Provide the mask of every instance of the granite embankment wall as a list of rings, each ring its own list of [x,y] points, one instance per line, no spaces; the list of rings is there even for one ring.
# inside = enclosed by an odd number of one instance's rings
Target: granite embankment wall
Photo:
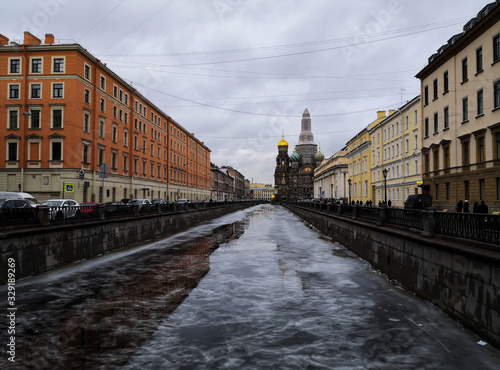
[[[484,340],[500,348],[500,254],[492,246],[457,238],[449,238],[442,240],[436,237],[424,237],[422,233],[399,227],[383,225],[368,221],[339,216],[331,213],[285,204],[284,206],[329,237],[338,242],[422,298],[431,302],[451,317],[476,333]]]
[[[227,205],[180,211],[166,214],[154,214],[107,220],[99,220],[50,226],[5,230],[0,233],[0,285],[6,284],[9,273],[8,263],[10,258],[15,261],[15,278],[19,279],[38,274],[82,260],[91,259],[121,248],[142,244],[148,241],[162,238],[205,221],[219,217],[258,204],[250,201]]]

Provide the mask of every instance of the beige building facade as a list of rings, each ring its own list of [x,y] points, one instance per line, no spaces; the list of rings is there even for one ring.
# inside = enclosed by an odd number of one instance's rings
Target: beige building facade
[[[422,151],[423,189],[432,195],[435,207],[446,209],[454,207],[458,201],[467,199],[471,204],[484,200],[490,207],[490,211],[500,209],[500,9],[499,3],[490,3],[463,27],[463,32],[452,37],[435,54],[430,57],[428,65],[415,76],[421,80],[422,104]]]
[[[347,153],[346,148],[334,154],[329,159],[324,159],[320,166],[315,169],[314,178],[314,194],[317,194],[316,198],[339,200],[348,200],[348,163],[346,155]]]

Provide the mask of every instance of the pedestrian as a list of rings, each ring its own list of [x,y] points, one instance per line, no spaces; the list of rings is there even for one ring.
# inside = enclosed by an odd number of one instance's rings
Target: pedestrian
[[[488,212],[488,207],[485,203],[484,200],[481,200],[481,203],[477,206],[476,213],[480,213],[487,214]]]
[[[458,202],[456,208],[457,212],[461,213],[463,208],[463,204],[462,200],[458,200],[460,201]]]
[[[471,212],[476,213],[478,213],[478,209],[477,211],[478,206],[478,202],[474,202],[473,207],[473,211]]]
[[[391,207],[392,202],[391,201],[389,198],[388,203],[388,207]]]
[[[469,204],[468,200],[465,200],[463,207],[463,212],[465,213],[469,213]]]

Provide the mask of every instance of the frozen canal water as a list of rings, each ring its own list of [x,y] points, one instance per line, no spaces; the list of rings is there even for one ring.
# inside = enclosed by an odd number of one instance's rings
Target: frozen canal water
[[[19,282],[17,289],[16,364],[21,368],[224,369],[499,369],[500,351],[477,343],[481,339],[468,332],[429,303],[422,301],[390,282],[367,263],[357,258],[340,245],[329,240],[280,206],[262,205],[209,222],[161,241],[127,250]],[[6,355],[1,355],[0,368],[7,369]],[[6,290],[2,288],[2,307],[6,305]],[[3,339],[7,328],[1,327]]]

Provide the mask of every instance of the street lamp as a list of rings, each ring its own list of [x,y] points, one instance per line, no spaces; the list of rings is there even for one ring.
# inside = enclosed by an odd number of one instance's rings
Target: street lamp
[[[320,185],[319,190],[319,197],[321,201],[322,198],[322,188]]]
[[[349,206],[351,203],[351,179],[348,179],[349,195],[348,193],[349,197]]]
[[[387,191],[386,182],[388,171],[385,167],[383,171],[382,171],[384,179],[384,201],[387,206]]]

